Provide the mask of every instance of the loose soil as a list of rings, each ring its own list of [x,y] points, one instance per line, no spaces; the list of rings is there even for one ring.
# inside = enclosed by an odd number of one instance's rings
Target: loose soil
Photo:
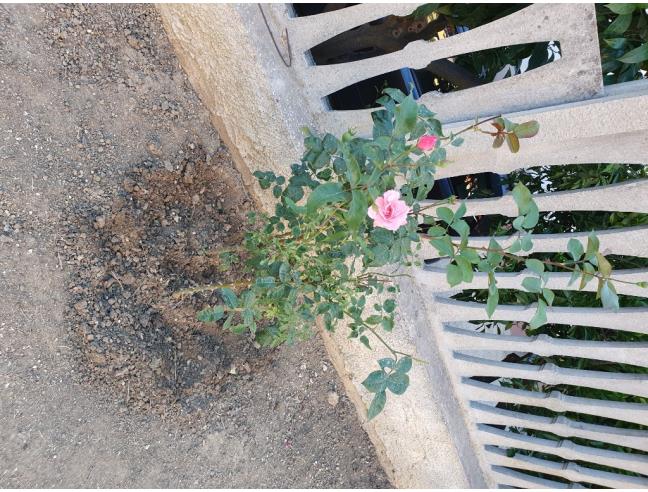
[[[194,312],[215,299],[208,293],[178,300],[171,295],[181,287],[232,280],[240,273],[219,268],[216,251],[241,242],[246,213],[252,207],[230,158],[176,60],[153,7],[145,5],[0,5],[0,410],[0,487],[389,487],[371,445],[318,339],[293,347],[262,349],[251,340],[196,321]]]

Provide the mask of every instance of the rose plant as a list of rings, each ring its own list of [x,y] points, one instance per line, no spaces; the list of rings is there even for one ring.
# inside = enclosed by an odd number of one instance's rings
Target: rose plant
[[[406,267],[423,264],[417,253],[426,240],[444,257],[448,257],[447,282],[452,287],[472,280],[475,271],[487,272],[489,280],[488,298],[484,308],[489,318],[494,314],[499,298],[495,273],[505,258],[524,265],[528,274],[522,286],[536,297],[537,310],[530,324],[536,327],[546,323],[546,312],[555,295],[546,285],[549,271],[559,269],[571,271],[581,288],[592,279],[598,280],[598,292],[604,307],[619,308],[609,263],[599,249],[599,240],[592,234],[585,246],[575,239],[569,241],[570,262],[560,263],[527,258],[534,246],[530,232],[538,221],[539,211],[529,190],[519,182],[512,192],[520,214],[513,222],[515,238],[508,247],[502,247],[494,236],[487,247],[470,246],[465,202],[454,209],[444,206],[455,201],[452,197],[422,207],[421,203],[433,187],[436,169],[450,164],[447,151],[464,143],[461,135],[470,130],[490,136],[496,149],[506,143],[511,152],[519,152],[520,140],[535,136],[539,129],[536,121],[517,124],[499,116],[479,121],[456,133],[445,134],[433,111],[397,90],[386,89],[378,102],[383,106],[372,113],[373,129],[371,137],[362,137],[349,130],[339,138],[327,133],[323,137],[304,129],[305,152],[300,162],[292,165],[288,176],[258,171],[254,173],[262,189],[270,189],[276,200],[274,216],[251,212],[248,232],[241,247],[219,253],[225,266],[238,262],[245,266],[247,277],[233,284],[199,286],[177,292],[178,296],[217,291],[219,301],[197,314],[203,322],[222,322],[224,329],[254,337],[261,345],[273,347],[312,337],[318,318],[326,330],[333,330],[345,319],[350,335],[370,349],[375,342],[385,345],[392,356],[378,360],[378,369],[370,374],[362,384],[374,397],[367,414],[371,419],[384,408],[388,391],[399,396],[407,389],[414,356],[389,345],[382,335],[393,330],[398,288],[394,280],[400,274],[388,273],[381,267],[394,265]],[[369,300],[373,293],[389,298],[377,304]]]

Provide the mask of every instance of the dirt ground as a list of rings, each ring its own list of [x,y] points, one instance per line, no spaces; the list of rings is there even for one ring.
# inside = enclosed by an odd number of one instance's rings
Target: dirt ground
[[[218,268],[212,251],[240,241],[245,213],[251,206],[227,153],[176,60],[153,7],[141,5],[0,5],[0,487],[390,487],[373,449],[319,341],[273,350],[262,350],[251,341],[196,322],[193,313],[211,299],[205,295],[177,302],[170,293],[186,286],[227,279],[234,274]]]

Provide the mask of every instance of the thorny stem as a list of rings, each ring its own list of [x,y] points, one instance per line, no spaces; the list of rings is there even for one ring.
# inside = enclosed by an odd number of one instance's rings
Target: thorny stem
[[[403,277],[407,277],[412,278],[412,276],[408,274],[386,274],[378,272],[368,272],[358,276],[358,279],[367,278],[376,275],[390,278]]]
[[[429,362],[422,359],[417,358],[410,354],[395,350],[382,336],[378,334],[376,330],[362,320],[359,320],[353,317],[348,311],[344,311],[345,314],[357,322],[360,321],[365,328],[369,331],[380,341],[383,346],[389,350],[396,360],[398,359],[398,355],[409,357],[414,361],[425,364]]]
[[[582,274],[587,275],[603,280],[605,280],[632,285],[637,285],[637,283],[618,279],[610,277],[605,277],[596,273],[592,273],[582,270],[577,270],[566,265],[566,264],[549,260],[538,260],[545,264],[555,266],[571,272],[575,272],[577,271]],[[488,252],[494,252],[515,260],[513,261],[521,262],[525,261],[525,258],[519,256],[505,251],[502,249],[495,249],[486,247],[468,246],[472,249]],[[460,245],[453,242],[453,246],[460,247]]]
[[[483,124],[501,117],[501,115],[497,115],[497,116],[490,117],[481,121],[477,121],[472,125],[461,130],[457,133],[453,133],[453,138],[455,138],[459,135],[468,131],[472,129],[476,129]],[[451,137],[442,137],[443,140],[447,140]]]
[[[421,212],[428,209],[437,207],[446,203],[451,204],[455,202],[457,198],[453,195],[447,198],[425,206],[420,208],[418,212],[419,213],[410,212],[411,215],[417,215]]]
[[[211,284],[184,289],[178,291],[173,294],[172,298],[177,298],[182,297],[186,295],[192,295],[196,293],[212,291],[225,288],[247,287],[251,286],[249,281],[238,281],[233,283],[223,284]]]

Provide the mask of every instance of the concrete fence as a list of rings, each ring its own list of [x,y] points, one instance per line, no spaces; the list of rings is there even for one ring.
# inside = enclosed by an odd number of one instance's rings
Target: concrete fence
[[[464,146],[449,154],[450,165],[440,170],[439,178],[489,171],[502,174],[521,168],[582,163],[647,163],[648,151],[648,85],[644,80],[603,88],[593,5],[535,4],[491,24],[432,43],[417,40],[398,52],[356,62],[314,66],[308,50],[337,34],[388,15],[408,15],[418,4],[363,4],[319,15],[295,18],[289,5],[159,5],[159,10],[184,67],[206,104],[262,207],[269,203],[249,179],[250,171],[269,168],[282,173],[301,155],[300,125],[338,134],[353,126],[361,133],[371,132],[369,110],[335,111],[326,104],[326,96],[355,82],[403,67],[420,68],[435,60],[499,46],[544,41],[560,42],[562,58],[535,70],[475,88],[442,95],[428,93],[421,98],[450,128],[464,126],[469,118],[504,113],[513,121],[538,120],[542,131],[515,155],[491,149],[489,138],[469,133]],[[538,366],[502,361],[511,352],[590,359],[648,367],[648,343],[573,340],[480,332],[469,321],[486,319],[484,305],[451,299],[459,290],[448,288],[440,260],[403,277],[397,328],[390,342],[431,362],[412,371],[412,389],[402,397],[390,399],[384,414],[366,426],[395,485],[403,487],[479,487],[578,488],[585,484],[617,488],[648,488],[648,431],[585,423],[565,416],[547,417],[497,407],[505,403],[594,416],[648,426],[648,405],[601,400],[519,389],[500,384],[514,378],[554,385],[582,386],[648,398],[647,375],[560,368],[551,364]],[[648,181],[634,181],[602,187],[536,195],[540,211],[611,211],[648,213]],[[648,334],[648,308],[623,308],[617,313],[601,308],[548,308],[548,322]],[[360,344],[348,342],[343,333],[326,339],[328,349],[361,415],[370,397],[358,383],[374,368],[376,354],[368,353]],[[648,258],[648,227],[598,230],[602,252]],[[468,215],[517,214],[511,196],[467,200]],[[588,232],[534,235],[534,252],[565,252],[569,238],[585,239]],[[529,322],[535,307],[499,305],[493,320]],[[520,289],[525,272],[497,274],[499,288]],[[568,274],[552,273],[547,286],[552,289],[570,290]],[[648,270],[618,270],[614,276],[626,280],[648,280]],[[576,443],[580,439],[622,446],[636,452],[618,452]],[[643,288],[618,283],[619,294],[644,296]],[[478,272],[471,283],[460,288],[486,289],[488,279]],[[530,436],[524,428],[559,435],[560,440]],[[437,252],[429,246],[422,251],[423,259],[435,259]],[[486,245],[489,238],[472,237],[469,244]],[[603,471],[592,465],[601,465],[631,473]],[[541,454],[511,453],[512,448]]]

